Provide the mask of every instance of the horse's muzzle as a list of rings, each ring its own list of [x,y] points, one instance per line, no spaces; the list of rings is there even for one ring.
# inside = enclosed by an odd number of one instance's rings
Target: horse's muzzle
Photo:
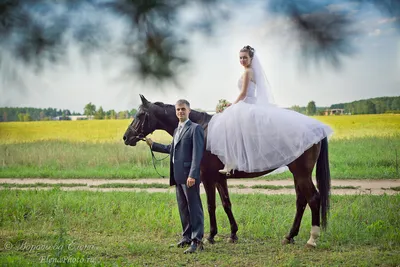
[[[136,146],[136,145],[138,141],[138,139],[134,137],[129,137],[126,135],[124,135],[123,138],[124,144],[127,145],[132,146]]]

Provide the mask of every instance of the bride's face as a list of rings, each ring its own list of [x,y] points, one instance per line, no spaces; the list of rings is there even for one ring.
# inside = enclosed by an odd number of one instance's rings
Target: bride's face
[[[240,60],[240,64],[245,67],[246,67],[250,66],[251,62],[251,59],[248,52],[240,52],[240,56],[239,54]]]

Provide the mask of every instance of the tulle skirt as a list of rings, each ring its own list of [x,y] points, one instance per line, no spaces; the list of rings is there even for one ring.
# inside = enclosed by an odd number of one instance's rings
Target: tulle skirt
[[[242,101],[227,108],[221,113],[215,114],[210,121],[208,126],[207,143],[206,147],[209,152],[218,156],[223,163],[236,170],[248,172],[258,172],[277,168],[288,165],[301,155],[301,154],[312,146],[333,133],[332,129],[328,126],[317,120],[293,111],[277,107],[273,105],[263,106]]]

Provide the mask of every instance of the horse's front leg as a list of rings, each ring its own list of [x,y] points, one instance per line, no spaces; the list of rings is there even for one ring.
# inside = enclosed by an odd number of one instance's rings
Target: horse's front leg
[[[217,185],[218,192],[219,192],[223,207],[228,217],[230,223],[231,229],[231,235],[228,239],[228,242],[233,243],[237,242],[238,238],[237,236],[238,226],[236,222],[232,212],[228,189],[227,182],[226,178],[222,178],[218,180]]]
[[[218,231],[217,226],[215,210],[216,212],[216,200],[215,198],[216,194],[215,181],[210,181],[210,178],[208,182],[204,180],[211,177],[206,176],[208,177],[202,177],[202,180],[205,191],[206,192],[207,200],[208,211],[210,220],[210,233],[208,237],[206,239],[209,243],[214,244],[215,240],[214,239]]]

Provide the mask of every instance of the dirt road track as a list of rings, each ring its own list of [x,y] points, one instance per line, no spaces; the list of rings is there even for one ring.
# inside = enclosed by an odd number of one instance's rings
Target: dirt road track
[[[71,191],[81,190],[107,192],[111,191],[130,192],[138,192],[142,191],[151,192],[174,192],[174,187],[168,188],[130,188],[126,187],[110,188],[102,188],[90,187],[106,184],[149,184],[153,183],[160,184],[169,184],[169,179],[136,179],[134,180],[120,179],[46,179],[28,178],[22,179],[0,178],[0,190],[6,188],[1,185],[2,183],[9,184],[34,184],[38,183],[49,184],[87,184],[84,186],[64,187],[60,187],[62,190]],[[385,194],[399,194],[400,192],[390,188],[400,187],[400,179],[394,180],[332,180],[332,195],[343,195],[366,194],[380,195]],[[270,189],[255,189],[250,187],[257,185],[288,186],[293,186],[293,180],[273,180],[243,179],[229,179],[227,184],[233,188],[229,188],[230,193],[247,194],[257,193],[268,194],[295,194],[294,188]],[[52,187],[31,187],[23,188],[11,187],[11,189],[31,190],[33,189],[48,190]],[[342,187],[354,187],[346,190]],[[205,189],[201,188],[203,194]]]

